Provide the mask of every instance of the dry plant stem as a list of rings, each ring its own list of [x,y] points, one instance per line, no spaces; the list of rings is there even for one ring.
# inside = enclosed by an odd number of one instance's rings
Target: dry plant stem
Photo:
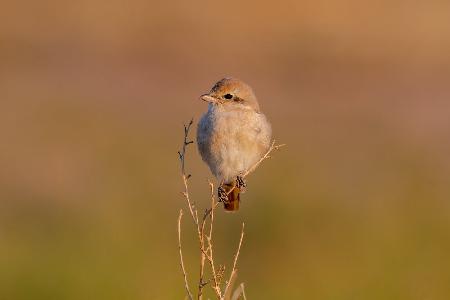
[[[273,140],[270,147],[269,148],[266,153],[262,156],[260,160],[259,160],[252,166],[246,171],[241,174],[241,177],[244,178],[250,174],[250,173],[254,172],[259,165],[265,160],[271,157],[270,154],[272,152],[277,150],[286,145],[287,144],[283,144],[275,145],[276,140]],[[226,193],[229,194],[233,191],[236,186],[235,186]]]
[[[198,288],[198,300],[201,300],[203,295],[203,288],[207,283],[203,281],[204,275],[205,255],[203,252],[204,251],[201,251],[200,264],[200,270]],[[201,250],[204,248],[204,239],[200,240],[200,246]],[[203,236],[204,227],[204,223],[203,221],[202,226],[201,235]]]
[[[197,299],[202,299],[204,286],[210,283],[212,288],[218,299],[222,300],[229,299],[231,295],[231,290],[232,283],[236,277],[237,273],[236,266],[244,235],[244,222],[242,225],[242,229],[239,243],[237,251],[235,255],[231,272],[229,279],[226,281],[224,291],[220,288],[223,275],[223,268],[221,265],[217,271],[216,266],[214,261],[212,236],[214,219],[214,212],[219,203],[214,196],[214,187],[213,183],[209,182],[211,194],[211,207],[205,210],[202,220],[199,220],[199,215],[198,210],[195,205],[191,200],[189,194],[188,181],[191,175],[186,175],[185,168],[185,157],[187,146],[194,142],[189,140],[188,136],[193,120],[184,126],[184,140],[182,150],[178,152],[181,165],[181,171],[184,187],[183,195],[188,206],[189,212],[196,227],[199,242],[200,254],[200,268]],[[186,271],[184,265],[181,247],[181,221],[183,213],[181,209],[178,221],[178,235],[180,263],[184,279],[187,296],[190,300],[193,300],[193,296],[189,288]],[[263,157],[244,173],[240,176],[245,177],[254,171],[265,159],[269,158],[272,151],[280,148],[285,145],[275,145],[275,141],[273,141],[267,152],[263,156]],[[205,274],[204,269],[205,261],[208,261],[211,268],[212,279],[205,281],[204,278]],[[242,284],[237,297],[241,295],[245,298],[244,287]],[[205,232],[207,225],[206,226],[209,217],[209,229],[207,233]]]
[[[181,163],[181,172],[185,190],[184,189],[183,196],[184,196],[186,200],[188,205],[189,211],[193,219],[195,224],[198,225],[198,218],[195,217],[194,210],[194,206],[191,202],[189,196],[188,190],[188,186],[187,182],[191,175],[186,175],[185,170],[185,159],[186,149],[188,145],[193,143],[193,141],[189,141],[188,139],[188,135],[190,128],[193,123],[193,119],[192,118],[188,125],[184,125],[184,140],[182,150],[178,152],[180,161]]]
[[[236,274],[237,270],[236,268],[237,262],[239,256],[242,243],[244,235],[244,229],[245,225],[246,224],[242,223],[242,227],[240,239],[237,251],[234,257],[233,265],[231,273],[229,279],[226,284],[224,292],[224,295],[226,295],[230,286],[231,282],[233,278]]]
[[[215,269],[215,265],[213,257],[212,234],[213,230],[214,216],[214,211],[218,204],[215,200],[214,195],[214,187],[213,183],[209,182],[211,194],[211,206],[209,216],[210,214],[210,224],[209,233],[206,237],[208,245],[207,249],[204,253],[210,265],[213,278],[213,289],[219,299],[222,299],[222,293],[220,288],[220,284],[217,277],[217,273]]]
[[[187,275],[185,270],[182,252],[181,241],[181,221],[183,214],[183,212],[180,208],[180,211],[178,221],[178,244],[179,248],[180,264],[182,271],[184,279],[185,286],[186,292],[187,293],[190,300],[193,300],[193,297],[188,284],[187,279]]]
[[[193,141],[189,141],[188,136],[193,120],[191,120],[188,125],[184,125],[184,140],[182,150],[178,152],[181,164],[181,170],[184,187],[183,195],[186,200],[189,210],[189,212],[196,226],[199,241],[200,253],[200,270],[198,288],[198,295],[197,299],[202,299],[204,286],[208,283],[204,281],[204,264],[207,257],[207,253],[205,243],[205,236],[204,231],[207,218],[209,214],[211,217],[210,238],[212,233],[213,211],[217,205],[213,205],[215,200],[212,195],[212,204],[211,209],[205,211],[202,222],[199,222],[198,211],[194,204],[190,199],[188,185],[188,180],[192,175],[186,175],[185,170],[185,159],[186,149],[189,144],[193,143]],[[214,263],[210,257],[208,260],[212,264],[214,284],[213,288],[219,298],[221,298],[221,291],[216,279],[217,279],[214,269]],[[211,246],[207,247],[211,250]],[[210,245],[209,240],[207,245]]]
[[[277,150],[282,147],[286,145],[285,144],[275,145],[276,140],[273,140],[270,147],[269,148],[266,153],[262,156],[260,160],[258,161],[251,167],[245,172],[241,175],[244,178],[254,171],[263,161],[271,157],[270,154],[273,151]]]
[[[203,280],[204,274],[204,266],[205,256],[203,252],[204,247],[203,229],[204,231],[204,222],[200,226],[199,222],[197,210],[194,205],[190,200],[187,180],[191,176],[187,176],[184,174],[182,174],[183,182],[185,187],[185,191],[183,193],[185,199],[188,205],[189,211],[192,218],[196,226],[200,247],[201,252],[200,265],[200,276],[198,286],[198,300],[202,299],[203,291],[203,287],[206,285]],[[184,154],[182,160],[184,162]]]
[[[190,128],[191,127],[193,123],[193,119],[192,118],[188,124],[189,125],[184,125],[184,141],[183,145],[182,150],[178,152],[180,160],[181,160],[181,170],[182,174],[185,174],[185,159],[186,148],[188,145],[193,143],[193,141],[188,141],[188,136]]]
[[[205,239],[211,238],[212,232],[212,227],[214,215],[214,210],[216,207],[213,190],[213,185],[210,181],[211,191],[211,208],[205,210],[200,228],[199,238],[200,244],[201,255],[200,268],[199,294],[199,299],[201,299],[203,286],[207,285],[210,281],[203,281],[204,275],[204,264],[208,255],[209,243],[208,241],[208,248],[206,248],[205,243]],[[209,215],[210,219],[210,226],[209,235],[205,237],[205,230],[206,222]],[[216,292],[216,275],[213,271],[213,275],[214,283],[213,288]]]

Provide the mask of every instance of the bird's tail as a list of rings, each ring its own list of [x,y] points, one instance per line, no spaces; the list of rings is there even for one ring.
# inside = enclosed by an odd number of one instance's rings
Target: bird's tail
[[[228,200],[226,203],[224,200],[224,209],[227,211],[236,211],[239,209],[240,195],[240,189],[233,184],[223,184],[222,186],[228,194]]]

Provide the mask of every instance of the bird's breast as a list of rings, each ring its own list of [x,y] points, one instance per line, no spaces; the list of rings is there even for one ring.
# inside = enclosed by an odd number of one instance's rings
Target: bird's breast
[[[226,181],[245,171],[258,161],[269,146],[271,132],[270,125],[267,121],[264,115],[257,113],[252,110],[217,111],[210,109],[202,118],[199,124],[198,131],[198,146],[203,159],[209,166],[215,176]]]

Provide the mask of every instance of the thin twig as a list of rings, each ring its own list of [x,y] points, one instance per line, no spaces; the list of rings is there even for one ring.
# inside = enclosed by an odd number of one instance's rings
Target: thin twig
[[[195,224],[198,225],[198,220],[195,216],[194,206],[192,202],[190,200],[188,189],[187,177],[183,174],[182,173],[182,177],[184,185],[185,191],[182,193],[187,202],[190,214]]]
[[[254,172],[259,165],[265,160],[271,157],[270,154],[272,152],[277,150],[286,145],[287,144],[283,144],[275,145],[276,140],[273,140],[270,147],[269,148],[263,156],[252,166],[247,170],[241,174],[241,177],[244,178],[250,174],[250,173]],[[228,191],[227,194],[228,195],[233,192],[233,191],[236,187],[236,185]]]
[[[282,147],[286,145],[287,144],[283,144],[275,145],[276,140],[273,140],[270,147],[269,148],[266,153],[262,156],[260,160],[255,163],[255,164],[242,174],[243,179],[244,178],[254,171],[255,171],[258,166],[265,160],[271,157],[270,154],[273,151],[275,151]]]
[[[234,257],[233,265],[229,280],[227,281],[226,286],[224,291],[224,295],[226,295],[229,288],[232,280],[235,275],[236,271],[237,272],[236,268],[237,262],[239,255],[243,239],[244,235],[244,228],[245,224],[243,222],[242,225],[241,235],[237,251]]]
[[[178,219],[178,243],[180,260],[180,264],[184,279],[185,286],[186,292],[187,293],[190,300],[193,300],[193,297],[188,284],[186,270],[185,270],[183,257],[181,243],[181,221],[183,214],[183,212],[181,208],[180,211]]]
[[[185,174],[185,161],[184,159],[186,151],[186,147],[190,144],[194,143],[193,142],[188,140],[188,136],[190,128],[193,123],[193,119],[192,118],[188,124],[189,125],[184,125],[184,141],[183,145],[182,150],[178,152],[180,160],[181,160],[181,170],[182,174]]]
[[[201,225],[198,225],[198,229],[200,227],[199,231],[200,255],[201,255],[200,260],[200,270],[198,288],[198,300],[201,300],[203,295],[203,287],[207,285],[208,281],[204,282],[204,267],[205,263],[206,255],[204,252],[205,247],[204,238],[205,222],[206,224],[207,214],[208,210],[206,210],[203,217]],[[196,213],[197,218],[198,218],[198,214]]]
[[[214,192],[214,186],[212,182],[209,182],[210,187],[211,191],[211,207],[209,215],[210,215],[210,224],[209,233],[207,237],[206,235],[207,244],[208,242],[208,247],[205,252],[206,256],[207,259],[211,267],[211,270],[213,278],[213,289],[219,299],[222,299],[222,294],[217,274],[213,257],[213,250],[212,237],[214,218],[214,211],[218,204],[219,203],[215,201]]]
[[[185,191],[184,189],[183,195],[187,202],[190,214],[193,219],[195,224],[198,226],[198,218],[195,217],[194,205],[193,204],[190,200],[188,189],[188,180],[191,176],[190,174],[186,176],[185,167],[185,158],[186,150],[188,145],[193,143],[193,141],[189,141],[188,134],[189,136],[189,131],[193,123],[193,119],[191,119],[189,123],[186,125],[184,125],[184,139],[182,149],[181,151],[178,151],[178,153],[181,165],[181,173],[184,185]]]

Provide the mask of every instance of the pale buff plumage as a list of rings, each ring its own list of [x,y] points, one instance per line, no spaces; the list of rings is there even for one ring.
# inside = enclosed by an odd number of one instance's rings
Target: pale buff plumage
[[[236,178],[256,163],[264,154],[270,146],[271,136],[271,127],[264,114],[260,112],[257,100],[251,88],[240,80],[229,78],[225,78],[218,82],[207,95],[202,95],[202,99],[209,102],[208,109],[199,122],[197,132],[197,138],[198,148],[203,160],[207,163],[211,171],[221,184],[234,185]]]

